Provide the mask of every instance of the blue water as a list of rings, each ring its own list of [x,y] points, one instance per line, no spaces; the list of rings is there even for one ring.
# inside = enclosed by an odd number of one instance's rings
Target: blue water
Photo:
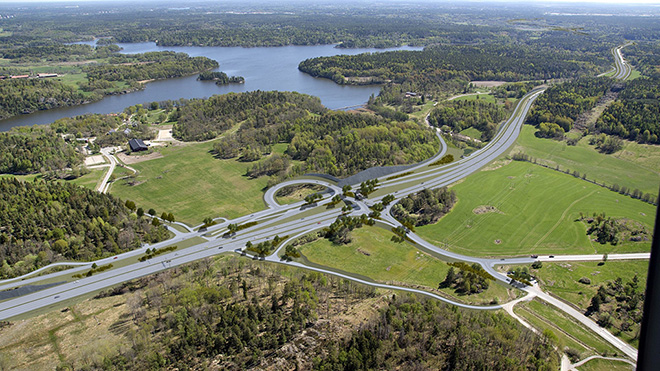
[[[220,65],[218,69],[230,75],[242,76],[246,79],[244,84],[216,85],[212,82],[196,81],[196,75],[147,83],[144,90],[122,95],[108,96],[100,101],[80,106],[61,108],[17,116],[0,122],[0,131],[8,131],[11,127],[50,123],[60,118],[90,113],[107,113],[120,112],[132,105],[156,101],[198,98],[206,98],[216,94],[262,90],[295,91],[319,97],[324,105],[332,110],[366,103],[371,94],[378,95],[380,86],[343,86],[326,79],[314,78],[297,70],[297,66],[303,60],[314,57],[344,54],[357,54],[367,52],[380,52],[388,50],[417,50],[421,48],[405,47],[386,49],[337,49],[333,45],[268,47],[247,48],[239,47],[161,47],[152,42],[144,43],[118,44],[123,48],[122,53],[139,53],[168,50],[187,53],[191,56],[204,56],[216,60]],[[85,42],[92,45],[96,42]]]

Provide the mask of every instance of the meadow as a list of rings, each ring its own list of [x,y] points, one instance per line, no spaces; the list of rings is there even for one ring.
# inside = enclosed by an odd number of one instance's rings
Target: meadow
[[[536,128],[524,124],[516,145],[510,152],[512,154],[524,152],[539,162],[554,168],[559,165],[561,169],[568,169],[585,174],[587,179],[610,185],[615,184],[657,195],[660,184],[660,146],[641,144],[634,142],[626,141],[622,150],[610,155],[601,154],[589,142],[590,136],[583,137],[575,146],[570,146],[564,141],[538,138],[534,135]]]
[[[130,165],[139,172],[134,180],[119,180],[112,185],[111,193],[123,199],[129,199],[144,209],[155,208],[159,214],[163,212],[173,213],[177,221],[181,221],[190,225],[200,224],[206,217],[222,217],[233,218],[264,209],[263,190],[267,182],[267,178],[251,179],[244,175],[251,164],[239,162],[235,160],[221,160],[214,158],[210,152],[212,148],[212,142],[185,145],[174,145],[159,148],[162,157]],[[130,185],[129,181],[135,181],[134,185]]]
[[[489,289],[481,293],[468,296],[455,294],[454,290],[448,289],[437,290],[439,283],[444,280],[449,267],[445,262],[422,251],[407,243],[395,243],[391,241],[392,232],[378,227],[364,227],[351,232],[353,242],[343,245],[336,245],[324,238],[302,246],[300,249],[306,260],[316,265],[326,267],[360,277],[365,277],[383,283],[420,288],[433,292],[440,292],[446,296],[454,297],[460,301],[477,304],[489,304],[494,300],[501,303],[508,301],[510,297],[507,288],[491,281]]]
[[[599,254],[617,252],[641,252],[650,250],[650,241],[633,242],[623,241],[616,245],[598,243],[586,234],[587,224],[578,220],[581,212],[588,217],[595,213],[604,213],[609,217],[629,219],[639,223],[651,234],[655,216],[655,206],[619,194],[577,178],[530,163],[516,161],[473,174],[451,188],[456,192],[458,201],[453,210],[436,224],[419,227],[416,232],[428,241],[452,251],[474,256],[510,256],[536,254]],[[494,211],[483,213],[479,210],[483,206],[494,206]]]

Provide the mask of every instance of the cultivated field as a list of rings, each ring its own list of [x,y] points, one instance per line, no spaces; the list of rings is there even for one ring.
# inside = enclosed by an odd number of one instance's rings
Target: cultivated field
[[[587,225],[577,220],[581,212],[590,217],[594,213],[605,213],[608,217],[626,218],[639,223],[651,234],[655,216],[655,206],[619,194],[577,178],[526,162],[512,162],[494,170],[477,172],[453,187],[458,197],[458,202],[452,211],[436,224],[418,228],[417,233],[428,241],[444,248],[468,255],[489,256],[510,256],[536,254],[583,254],[650,251],[650,241],[635,242],[623,241],[616,246],[594,242],[586,233]],[[478,212],[482,206],[493,206],[496,210],[486,213]]]

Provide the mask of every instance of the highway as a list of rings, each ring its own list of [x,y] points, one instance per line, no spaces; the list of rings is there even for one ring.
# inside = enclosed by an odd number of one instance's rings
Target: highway
[[[95,262],[100,266],[111,263],[118,265],[113,269],[26,295],[1,302],[0,320],[8,319],[37,309],[55,307],[63,301],[91,293],[131,280],[222,253],[232,252],[248,255],[243,251],[248,241],[254,244],[286,236],[287,240],[265,259],[270,262],[318,271],[376,287],[419,293],[465,308],[476,309],[501,309],[502,305],[480,306],[468,305],[431,293],[415,289],[372,282],[329,270],[306,266],[297,262],[287,262],[280,259],[280,251],[294,238],[329,226],[341,215],[358,216],[372,212],[369,208],[391,193],[396,199],[384,209],[378,222],[381,227],[388,228],[402,226],[390,213],[391,207],[401,198],[425,189],[447,186],[470,175],[495,160],[509,149],[517,139],[526,116],[534,101],[545,90],[540,88],[533,90],[521,99],[510,118],[503,123],[494,138],[481,149],[448,165],[432,166],[432,162],[445,155],[447,146],[439,135],[441,147],[436,156],[411,168],[378,179],[377,191],[364,200],[342,195],[342,189],[332,182],[314,177],[283,182],[267,190],[263,196],[267,209],[231,220],[226,220],[200,231],[200,226],[184,231],[173,231],[175,235],[172,239]],[[410,231],[406,236],[421,249],[445,260],[478,263],[502,284],[508,285],[510,279],[495,269],[498,264],[528,264],[537,260],[552,261],[602,260],[603,255],[587,255],[527,257],[496,259],[473,257],[451,252],[429,243]],[[597,333],[633,359],[637,358],[635,349],[622,342],[569,305],[545,293],[537,287],[524,287],[530,298],[537,297],[557,307]],[[322,199],[311,205],[302,202],[286,205],[279,205],[274,197],[284,186],[314,184],[326,187]],[[0,281],[0,290],[61,278],[66,279],[77,273],[84,273],[92,263],[88,262],[74,268],[40,277],[21,277],[11,280]],[[141,262],[137,260],[147,248],[159,248],[177,244],[198,237],[202,242]],[[630,68],[621,55],[621,46],[613,51],[618,79],[629,76]],[[340,205],[327,207],[333,195],[339,195],[352,205],[352,211],[343,213]],[[648,254],[610,254],[607,259],[648,259]],[[228,234],[229,223],[239,225],[251,222],[257,223],[234,234]],[[101,151],[108,158],[112,170],[117,163],[110,151]],[[105,176],[100,191],[106,192],[111,170]]]
[[[614,48],[612,52],[615,62],[615,74],[611,77],[621,80],[625,80],[629,77],[632,72],[632,67],[627,63],[625,61],[620,51],[625,47],[632,44],[628,43],[627,44]]]

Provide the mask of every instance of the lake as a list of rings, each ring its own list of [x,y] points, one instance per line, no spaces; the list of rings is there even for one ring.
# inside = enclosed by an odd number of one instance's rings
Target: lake
[[[136,104],[157,101],[199,98],[206,98],[216,94],[262,90],[295,91],[319,97],[324,105],[331,109],[339,109],[366,103],[370,95],[378,95],[380,86],[346,86],[338,85],[328,79],[314,78],[297,70],[299,62],[309,58],[345,54],[357,54],[367,52],[379,52],[391,50],[422,50],[416,47],[404,47],[385,49],[338,49],[333,45],[266,47],[245,48],[241,47],[161,47],[152,42],[144,43],[117,44],[123,48],[122,53],[131,54],[167,50],[186,53],[192,56],[205,56],[219,62],[218,71],[222,71],[231,76],[244,76],[245,83],[219,86],[210,81],[204,82],[196,80],[197,75],[151,82],[147,83],[144,90],[122,95],[107,96],[100,101],[80,106],[69,107],[40,111],[27,115],[21,115],[0,121],[0,131],[6,131],[13,127],[50,123],[60,118],[92,113],[106,113],[122,112],[125,108]]]

